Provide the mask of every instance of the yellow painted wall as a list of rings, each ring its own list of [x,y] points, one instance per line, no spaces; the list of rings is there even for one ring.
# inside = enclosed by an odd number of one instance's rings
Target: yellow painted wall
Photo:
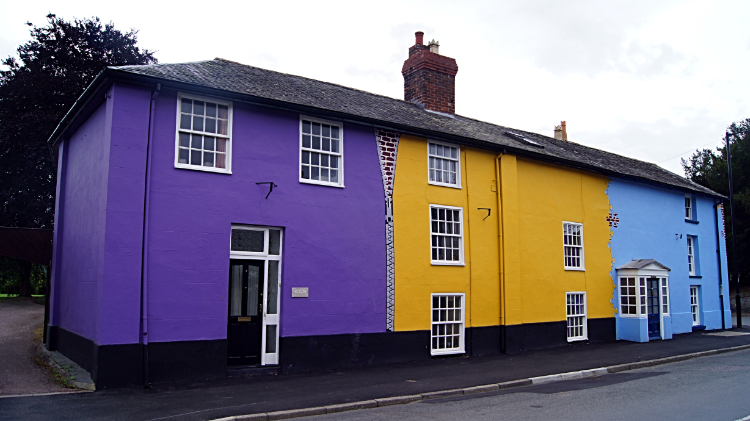
[[[507,324],[533,323],[566,320],[566,292],[587,292],[588,318],[614,317],[614,310],[612,304],[613,285],[610,275],[612,258],[609,246],[610,228],[606,220],[609,210],[609,204],[606,191],[608,181],[606,177],[560,166],[517,157],[515,164],[517,171],[517,211],[518,229],[516,233],[520,274],[506,280],[505,302],[518,303],[507,315]],[[563,221],[583,223],[585,271],[564,270],[562,227]]]
[[[594,174],[508,155],[499,156],[493,152],[467,147],[461,147],[461,189],[430,185],[428,181],[427,139],[403,135],[399,143],[393,197],[395,265],[395,330],[428,330],[430,326],[430,293],[466,293],[466,327],[561,321],[566,319],[565,296],[566,291],[587,291],[588,318],[614,317],[611,301],[613,285],[609,274],[612,260],[608,245],[610,229],[606,220],[610,205],[606,195],[607,179]],[[429,204],[463,207],[465,266],[432,266],[430,256]],[[565,271],[563,265],[562,221],[584,223],[585,271]],[[477,208],[491,208],[491,216],[485,219],[488,211]]]
[[[499,283],[497,227],[495,181],[495,153],[461,147],[461,189],[428,184],[427,139],[403,135],[399,142],[393,197],[395,266],[395,330],[428,330],[430,326],[430,293],[466,293],[465,326],[488,326],[500,324],[500,288]],[[430,204],[463,207],[464,253],[465,266],[432,266],[430,253]],[[493,209],[491,217],[483,220],[488,212],[478,207]]]

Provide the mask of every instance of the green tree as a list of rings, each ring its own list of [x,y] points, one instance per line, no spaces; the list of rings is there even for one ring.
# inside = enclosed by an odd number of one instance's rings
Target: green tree
[[[45,142],[58,123],[97,74],[107,66],[157,63],[153,52],[137,48],[137,31],[133,30],[124,33],[114,28],[112,23],[102,24],[98,18],[65,20],[49,13],[46,26],[36,27],[29,23],[31,40],[17,48],[17,57],[10,56],[1,62],[8,70],[0,70],[0,226],[40,228],[53,228],[56,179],[56,152]],[[21,270],[26,273],[32,273],[30,262],[25,262]],[[0,270],[10,270],[7,263],[0,262]],[[25,283],[21,291],[31,290],[27,280],[21,280]]]
[[[735,228],[736,242],[737,268],[744,285],[750,284],[750,259],[746,258],[750,255],[750,118],[730,124],[728,128],[730,139],[735,207]],[[695,182],[729,197],[727,155],[726,146],[720,146],[715,151],[708,149],[698,150],[687,160],[683,159],[682,163],[686,176]],[[733,271],[731,216],[729,202],[727,199],[724,204],[729,264],[729,269]]]

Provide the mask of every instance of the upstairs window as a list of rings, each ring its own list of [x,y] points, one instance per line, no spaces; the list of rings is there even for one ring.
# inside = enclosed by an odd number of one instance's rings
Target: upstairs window
[[[232,107],[231,103],[208,98],[197,97],[180,94],[178,98],[176,153],[174,167],[224,173],[231,173],[231,127]]]
[[[463,246],[462,209],[454,207],[430,205],[431,243],[431,261],[433,265],[463,265]]]
[[[685,199],[685,219],[688,220],[693,220],[693,201],[691,196],[686,196]]]
[[[460,149],[456,146],[432,142],[428,142],[428,158],[429,184],[460,188]]]
[[[564,255],[564,266],[566,270],[584,270],[584,263],[583,228],[581,223],[563,222],[563,233]]]
[[[300,182],[338,187],[344,187],[343,170],[343,129],[340,123],[331,122],[302,116],[300,124]]]

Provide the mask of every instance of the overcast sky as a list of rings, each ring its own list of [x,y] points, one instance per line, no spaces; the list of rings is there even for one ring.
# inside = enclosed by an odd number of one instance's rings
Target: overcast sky
[[[425,40],[438,39],[441,54],[455,58],[459,67],[456,84],[456,113],[469,117],[552,136],[554,125],[566,119],[570,140],[658,164],[683,175],[679,157],[687,157],[697,148],[718,146],[729,123],[750,117],[750,2],[746,1],[488,1],[440,2],[379,1],[375,2],[277,1],[164,2],[130,0],[125,2],[83,1],[0,1],[0,58],[15,54],[17,46],[30,40],[26,21],[42,26],[49,11],[67,19],[96,16],[122,30],[139,29],[139,46],[153,50],[161,63],[197,61],[219,57],[263,68],[318,79],[397,98],[403,98],[403,81],[400,71],[417,30],[425,31]]]

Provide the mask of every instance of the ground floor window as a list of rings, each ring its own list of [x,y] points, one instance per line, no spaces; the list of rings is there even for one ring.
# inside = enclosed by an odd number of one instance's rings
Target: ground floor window
[[[699,286],[690,286],[690,298],[692,318],[692,323],[694,327],[701,324],[700,316],[699,299]]]
[[[586,292],[569,292],[566,294],[567,306],[567,338],[570,343],[570,341],[587,340],[587,324],[586,301]]]
[[[464,294],[460,293],[455,294],[431,294],[431,301],[432,320],[431,325],[431,354],[436,355],[464,353]]]

